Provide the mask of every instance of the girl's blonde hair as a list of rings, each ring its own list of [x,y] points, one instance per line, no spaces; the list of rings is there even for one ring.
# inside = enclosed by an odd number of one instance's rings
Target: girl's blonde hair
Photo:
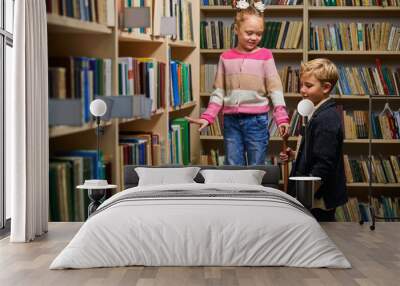
[[[264,19],[264,13],[258,10],[254,7],[253,2],[261,2],[261,0],[257,1],[255,0],[253,1],[247,0],[248,2],[252,2],[251,3],[248,8],[244,9],[237,9],[235,17],[234,22],[237,27],[239,27],[240,23],[244,21],[246,16],[253,16],[253,15],[261,18]],[[234,1],[233,0],[232,5],[235,9],[236,3],[236,1]]]

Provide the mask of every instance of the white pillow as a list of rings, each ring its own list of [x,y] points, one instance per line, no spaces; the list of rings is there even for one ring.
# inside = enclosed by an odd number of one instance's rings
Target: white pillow
[[[263,177],[266,172],[262,170],[221,170],[208,169],[200,171],[200,172],[204,178],[206,183],[231,183],[244,184],[257,185],[261,185]]]
[[[195,183],[194,179],[201,168],[197,167],[193,167],[171,168],[156,168],[136,167],[135,170],[138,175],[139,179],[138,186],[159,185],[172,184]]]

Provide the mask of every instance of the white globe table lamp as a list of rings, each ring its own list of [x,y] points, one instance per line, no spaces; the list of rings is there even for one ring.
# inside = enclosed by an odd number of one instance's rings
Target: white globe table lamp
[[[90,216],[97,208],[105,197],[106,193],[105,189],[110,189],[118,187],[115,185],[109,185],[107,180],[101,179],[93,179],[91,180],[85,180],[84,184],[77,186],[77,189],[87,189],[89,198],[91,202],[88,207],[88,215]],[[96,128],[97,150],[97,175],[101,174],[100,173],[101,162],[100,159],[100,147],[99,143],[100,129],[100,117],[104,115],[107,111],[107,105],[102,99],[96,99],[91,102],[90,106],[90,110],[91,114],[95,117],[96,121]]]

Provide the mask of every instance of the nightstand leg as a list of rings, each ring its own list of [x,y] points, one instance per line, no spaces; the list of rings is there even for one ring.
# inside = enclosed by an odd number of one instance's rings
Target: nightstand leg
[[[93,212],[97,211],[96,210],[100,205],[104,199],[106,194],[105,189],[89,189],[88,191],[88,195],[91,202],[88,207],[88,216],[90,216]]]

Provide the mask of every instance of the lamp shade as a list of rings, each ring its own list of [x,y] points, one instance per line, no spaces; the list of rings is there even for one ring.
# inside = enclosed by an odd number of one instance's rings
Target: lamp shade
[[[93,116],[99,117],[103,116],[106,112],[107,110],[107,106],[105,102],[103,100],[99,99],[96,99],[92,101],[90,105],[90,111]]]
[[[314,105],[311,100],[307,99],[304,99],[300,101],[297,106],[297,110],[301,116],[310,116],[314,109]]]

